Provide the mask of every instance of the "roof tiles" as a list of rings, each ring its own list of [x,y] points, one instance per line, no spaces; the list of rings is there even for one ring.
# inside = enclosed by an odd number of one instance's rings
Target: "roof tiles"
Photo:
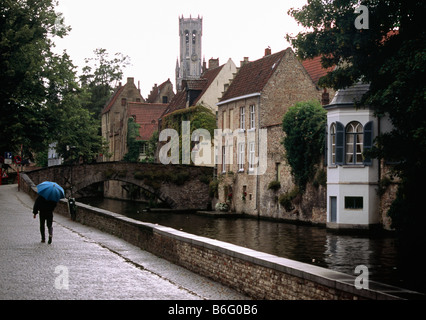
[[[256,61],[247,63],[241,67],[228,89],[223,96],[221,100],[222,101],[254,93],[261,92],[274,72],[276,67],[280,62],[287,50],[291,50],[289,47],[288,49],[266,56]]]
[[[131,117],[131,116],[135,118],[135,120],[140,126],[139,130],[140,136],[139,140],[149,140],[154,132],[158,129],[158,121],[161,116],[167,107],[167,104],[149,103],[139,103],[129,102],[128,107],[128,116]]]

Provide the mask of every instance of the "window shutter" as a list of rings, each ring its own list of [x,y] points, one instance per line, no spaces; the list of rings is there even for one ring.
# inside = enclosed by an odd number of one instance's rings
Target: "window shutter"
[[[325,137],[324,154],[324,166],[327,166],[328,164],[328,145],[329,141],[328,130],[328,126],[326,123],[325,128]]]
[[[344,147],[345,129],[343,124],[339,122],[336,122],[336,164],[341,165],[343,165],[344,161]]]
[[[367,151],[371,150],[371,149],[373,145],[373,121],[369,121],[364,127],[364,143],[363,147],[364,153]],[[364,160],[364,164],[366,165],[370,165],[372,164],[372,160],[369,156],[365,156]]]

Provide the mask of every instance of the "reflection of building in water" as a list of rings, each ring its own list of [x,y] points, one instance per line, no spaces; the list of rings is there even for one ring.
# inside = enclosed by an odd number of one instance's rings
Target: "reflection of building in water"
[[[352,265],[354,270],[357,265],[365,265],[370,268],[371,265],[375,263],[374,260],[379,256],[375,251],[370,248],[370,238],[357,238],[346,236],[340,236],[327,234],[326,239],[324,255],[324,261],[327,267],[328,268],[337,271],[353,275],[354,274],[348,271],[348,266]]]

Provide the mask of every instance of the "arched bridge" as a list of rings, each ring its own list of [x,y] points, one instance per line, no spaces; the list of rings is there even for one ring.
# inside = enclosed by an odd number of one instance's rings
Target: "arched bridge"
[[[199,209],[204,210],[208,208],[210,203],[209,190],[209,182],[213,175],[213,168],[209,167],[205,167],[184,165],[174,165],[152,164],[120,162],[103,162],[99,163],[87,164],[68,166],[70,165],[55,166],[32,171],[26,173],[33,182],[36,185],[44,181],[55,181],[65,189],[67,198],[71,195],[71,189],[74,194],[82,189],[94,184],[111,180],[116,180],[135,185],[152,194],[158,199],[175,209]]]

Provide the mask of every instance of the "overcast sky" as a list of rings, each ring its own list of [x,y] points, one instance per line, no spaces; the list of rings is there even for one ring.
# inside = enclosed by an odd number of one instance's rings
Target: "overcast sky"
[[[75,65],[81,68],[84,64],[84,58],[94,57],[93,52],[96,48],[104,48],[112,55],[119,52],[130,57],[132,63],[124,71],[123,83],[127,77],[134,77],[136,86],[139,80],[142,96],[146,99],[154,83],[160,84],[170,78],[175,88],[175,71],[176,61],[179,54],[179,29],[178,18],[182,15],[186,18],[190,16],[195,17],[201,16],[203,20],[202,55],[207,61],[211,58],[218,58],[223,65],[230,57],[238,67],[243,57],[249,57],[251,62],[263,56],[265,48],[271,47],[273,53],[286,49],[289,45],[284,38],[286,33],[296,34],[303,29],[287,13],[288,9],[301,7],[308,1],[304,0],[264,0],[258,1],[236,0],[169,0],[155,1],[133,0],[60,0],[57,12],[62,12],[65,18],[65,24],[71,26],[72,30],[65,38],[55,40],[58,53],[66,49]]]

